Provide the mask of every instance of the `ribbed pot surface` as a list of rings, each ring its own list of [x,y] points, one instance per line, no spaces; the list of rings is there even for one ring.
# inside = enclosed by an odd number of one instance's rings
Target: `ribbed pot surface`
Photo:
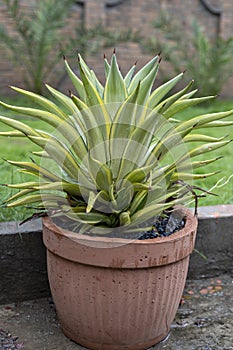
[[[138,241],[112,248],[99,248],[94,245],[80,243],[75,234],[67,231],[63,232],[53,224],[49,218],[44,219],[44,241],[47,248],[48,271],[51,290],[58,316],[63,332],[70,338],[89,349],[108,350],[141,350],[146,349],[166,337],[176,313],[182,294],[187,274],[190,253],[193,249],[197,224],[196,220],[189,211],[186,226],[183,230],[164,239],[155,239],[144,241]],[[106,266],[101,266],[99,254],[103,256]],[[167,240],[171,253],[166,247]],[[72,246],[67,242],[72,240]],[[123,253],[128,255],[123,259]]]

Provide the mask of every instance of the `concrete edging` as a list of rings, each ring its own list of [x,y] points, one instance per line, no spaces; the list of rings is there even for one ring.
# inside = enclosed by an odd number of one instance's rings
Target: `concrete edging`
[[[46,265],[46,252],[42,240],[42,229],[41,220],[38,219],[34,221],[28,222],[21,226],[16,222],[10,222],[0,223],[0,271],[1,275],[0,294],[0,304],[16,301],[48,296],[50,292],[47,278]],[[218,205],[220,206],[200,207],[198,212],[199,223],[196,244],[196,249],[207,257],[206,261],[196,252],[192,253],[190,264],[189,275],[188,277],[192,279],[204,277],[216,276],[223,273],[233,273],[233,205]]]

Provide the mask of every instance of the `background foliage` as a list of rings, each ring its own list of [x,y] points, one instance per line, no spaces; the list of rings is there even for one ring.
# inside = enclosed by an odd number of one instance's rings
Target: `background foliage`
[[[101,25],[98,25],[91,29],[85,28],[83,23],[79,22],[73,29],[69,37],[64,29],[66,29],[74,0],[44,0],[36,1],[36,6],[33,12],[30,16],[21,8],[19,0],[3,0],[9,16],[13,22],[17,35],[8,30],[6,26],[0,24],[0,42],[3,47],[7,49],[9,56],[15,66],[23,67],[23,77],[25,85],[28,89],[41,94],[43,87],[43,82],[50,80],[52,73],[56,72],[57,85],[63,79],[62,72],[60,78],[57,68],[58,64],[63,64],[62,59],[62,55],[76,57],[78,51],[85,57],[96,52],[102,47],[114,47],[117,43],[131,40],[135,41],[139,40],[139,34],[130,30],[122,30],[115,32],[110,32]]]
[[[157,19],[153,24],[154,31],[153,36],[142,42],[143,48],[152,54],[155,50],[162,51],[163,58],[170,63],[170,72],[172,69],[174,73],[179,73],[182,66],[186,71],[186,76],[187,80],[194,79],[194,86],[199,89],[199,95],[216,95],[220,93],[223,86],[233,73],[233,37],[226,39],[219,37],[211,40],[205,33],[203,28],[200,27],[197,21],[193,21],[191,31],[187,29],[186,24],[174,19],[166,12],[161,12]],[[168,80],[168,71],[162,69],[163,80]]]

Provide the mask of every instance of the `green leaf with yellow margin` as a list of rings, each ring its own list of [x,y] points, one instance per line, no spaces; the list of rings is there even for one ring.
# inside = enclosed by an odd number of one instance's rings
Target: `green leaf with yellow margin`
[[[125,100],[127,96],[126,88],[124,80],[118,66],[115,54],[113,54],[112,57],[110,68],[105,86],[104,93],[104,102],[107,103],[121,102],[125,101]]]

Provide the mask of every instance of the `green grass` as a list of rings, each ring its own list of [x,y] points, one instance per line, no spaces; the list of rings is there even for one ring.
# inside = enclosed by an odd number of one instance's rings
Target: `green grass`
[[[37,146],[25,139],[19,138],[12,139],[0,137],[0,155],[1,183],[14,183],[26,181],[30,179],[28,176],[20,174],[15,168],[6,163],[3,159],[18,160],[25,161],[29,160],[32,155],[32,151],[38,150]],[[214,163],[209,165],[205,172],[213,172],[217,170],[221,170],[221,173],[201,181],[196,181],[195,184],[207,190],[211,189],[220,178],[228,179],[232,174],[233,170],[233,143],[231,143],[226,147],[205,155],[206,159],[224,155],[224,158]],[[222,204],[228,204],[233,203],[233,176],[224,187],[213,190],[218,196],[208,196],[199,200],[199,206]],[[211,105],[207,106],[191,108],[179,116],[183,119],[188,119],[192,116],[203,113],[233,109],[233,101],[220,101],[216,100]],[[19,221],[31,215],[32,211],[31,209],[19,207],[20,208],[1,208],[0,213],[0,221],[12,221],[17,220]],[[232,140],[233,138],[233,126],[226,128],[216,128],[212,130],[203,129],[203,133],[207,133],[211,136],[218,137],[228,134]],[[21,117],[24,122],[33,127],[40,129],[43,123],[39,121]],[[1,186],[0,189],[0,194],[1,202],[3,202],[11,193],[8,188]],[[10,102],[17,104],[25,105],[26,103],[25,99],[21,98]],[[0,130],[3,131],[10,129],[0,124]],[[0,114],[4,110],[0,108]],[[196,147],[198,144],[190,145]],[[6,115],[5,110],[3,115]]]
[[[40,148],[33,144],[25,138],[10,138],[0,137],[0,174],[1,172],[0,184],[14,183],[18,183],[28,181],[33,179],[28,175],[24,174],[20,174],[16,168],[8,164],[5,159],[17,161],[30,161],[30,157],[32,157],[32,152],[40,150]],[[32,214],[33,210],[25,207],[7,208],[2,207],[0,210],[0,221],[21,221]],[[21,120],[34,128],[42,129],[43,122],[38,121],[31,118],[22,116],[20,119]],[[11,104],[27,106],[31,105],[27,99],[21,97],[12,99],[8,98],[9,99],[5,98],[4,101]],[[9,196],[15,192],[3,186],[0,186],[0,204],[4,202]],[[14,113],[8,111],[4,109],[0,106],[0,114],[14,116]],[[11,130],[6,125],[0,124],[0,131],[4,131]]]
[[[29,161],[33,151],[39,150],[39,147],[33,144],[28,140],[20,138],[10,138],[0,137],[0,158],[1,180],[0,179],[1,184],[10,183],[18,183],[26,181],[32,179],[32,177],[26,175],[20,174],[16,168],[8,164],[4,159],[19,161]],[[32,210],[22,207],[18,207],[16,208],[0,208],[0,221],[12,221],[16,220],[19,221],[32,214]],[[3,186],[0,186],[0,202],[4,201],[10,195],[14,192]],[[35,127],[40,127],[41,122],[33,122],[29,120],[23,120],[29,124]],[[0,125],[0,130],[4,131],[8,129]]]
[[[222,204],[233,204],[233,177],[231,177],[233,173],[233,141],[226,146],[226,147],[218,149],[212,152],[206,154],[196,159],[201,160],[213,158],[220,156],[223,156],[223,158],[215,162],[210,164],[203,170],[196,169],[196,172],[203,173],[209,173],[217,171],[220,171],[220,173],[205,179],[195,181],[195,185],[199,186],[207,190],[211,189],[221,178],[223,183],[228,180],[229,180],[227,184],[222,187],[216,188],[212,191],[218,196],[207,195],[207,197],[201,198],[199,200],[199,206],[213,205]],[[181,119],[187,119],[193,116],[211,112],[215,112],[224,111],[228,110],[233,109],[233,101],[222,101],[216,100],[208,106],[191,108],[187,111],[181,114]],[[229,139],[233,139],[233,124],[232,126],[209,129],[204,128],[201,132],[210,136],[219,138],[218,137],[229,135]],[[192,143],[189,147],[197,147],[197,143]],[[233,117],[230,117],[229,120],[233,120]]]

